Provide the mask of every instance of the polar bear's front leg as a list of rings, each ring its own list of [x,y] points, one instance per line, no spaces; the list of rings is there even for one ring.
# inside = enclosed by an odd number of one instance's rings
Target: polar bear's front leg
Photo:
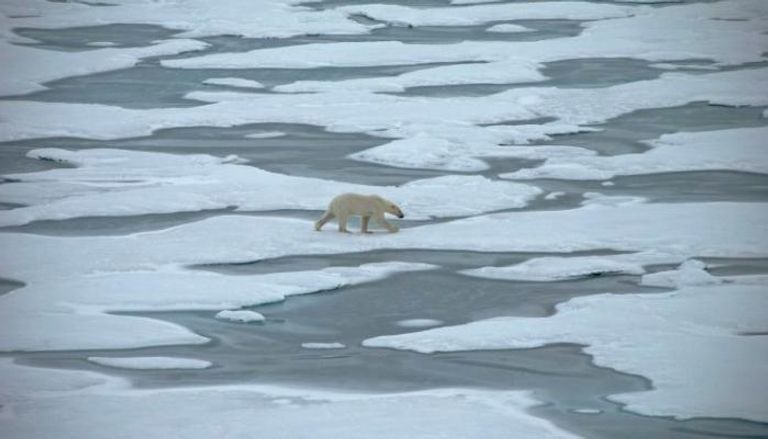
[[[362,221],[361,232],[367,234],[373,233],[367,229],[369,228],[368,227],[371,216],[369,214],[368,216],[364,216],[362,217]]]
[[[385,228],[391,233],[395,233],[399,231],[399,228],[396,226],[391,224],[385,220],[383,213],[381,214],[375,214],[374,217],[375,221],[381,226]]]

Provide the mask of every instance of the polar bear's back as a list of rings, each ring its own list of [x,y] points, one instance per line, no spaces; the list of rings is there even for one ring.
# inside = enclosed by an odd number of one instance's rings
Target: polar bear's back
[[[337,214],[341,213],[363,215],[370,215],[377,211],[383,211],[385,203],[383,199],[376,195],[367,195],[352,193],[345,193],[335,197],[330,203],[329,210]]]

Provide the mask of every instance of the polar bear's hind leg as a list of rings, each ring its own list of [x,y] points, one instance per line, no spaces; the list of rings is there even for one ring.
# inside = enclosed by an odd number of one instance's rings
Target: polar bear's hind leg
[[[319,220],[315,222],[315,229],[316,231],[320,231],[323,226],[329,221],[335,217],[335,215],[329,210],[327,210],[324,214]]]

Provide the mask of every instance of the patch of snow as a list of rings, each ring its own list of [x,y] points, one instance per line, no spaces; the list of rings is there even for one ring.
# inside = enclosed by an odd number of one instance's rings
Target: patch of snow
[[[204,360],[172,357],[87,357],[88,361],[101,365],[111,367],[130,369],[203,369],[211,367],[212,363]]]
[[[764,127],[685,133],[665,134],[658,139],[646,143],[653,148],[645,152],[610,156],[573,156],[566,159],[554,157],[546,160],[540,167],[523,169],[510,173],[501,174],[501,178],[520,179],[552,178],[561,179],[596,180],[613,178],[618,175],[634,175],[671,172],[718,170],[749,172],[768,174],[768,154],[765,147],[765,140],[768,136],[768,128]]]
[[[768,308],[768,297],[764,285],[720,284],[682,287],[676,292],[649,294],[602,294],[575,298],[558,305],[556,315],[540,318],[504,317],[412,333],[372,338],[364,341],[363,346],[405,349],[424,353],[475,350],[532,348],[554,343],[575,343],[585,345],[584,351],[593,357],[596,364],[623,372],[645,376],[652,381],[652,389],[610,396],[609,399],[625,404],[625,409],[646,415],[682,418],[703,417],[730,417],[765,422],[768,418],[765,410],[768,392],[763,359],[768,349],[768,338],[740,335],[746,332],[767,332],[768,328],[764,310]]]
[[[427,68],[405,73],[394,77],[380,77],[353,79],[338,81],[300,81],[274,87],[273,91],[294,93],[299,92],[333,92],[341,88],[347,91],[382,92],[402,92],[411,87],[446,85],[479,84],[506,84],[536,82],[549,79],[538,71],[543,65],[521,58],[511,59],[501,61],[480,63],[467,63]]]
[[[641,280],[641,285],[651,286],[677,288],[689,286],[709,285],[722,283],[723,279],[714,276],[706,271],[706,264],[694,259],[686,261],[675,270],[659,272],[644,275]]]
[[[249,134],[245,136],[246,138],[257,139],[261,139],[281,137],[288,135],[284,132],[278,131],[263,131],[261,132],[257,132]]]
[[[602,413],[602,410],[598,409],[595,409],[583,408],[581,409],[575,409],[571,410],[572,412],[580,414],[589,414],[593,415]]]
[[[114,42],[106,41],[95,41],[87,43],[88,46],[101,47],[108,47],[117,46],[118,44]]]
[[[565,193],[567,192],[559,191],[555,191],[547,194],[544,198],[546,200],[555,200],[567,194]]]
[[[523,26],[507,23],[503,23],[505,24],[500,24],[494,25],[486,29],[487,32],[512,33],[525,32],[530,32],[535,30]]]
[[[0,344],[0,350],[51,350],[136,348],[150,346],[206,343],[207,339],[179,325],[151,318],[114,314],[109,312],[179,310],[219,310],[278,302],[294,295],[309,294],[382,279],[394,273],[434,268],[428,264],[392,262],[367,264],[358,267],[334,267],[316,271],[290,272],[248,276],[230,276],[178,268],[172,266],[158,267],[143,255],[159,256],[157,243],[144,234],[126,237],[113,237],[93,247],[92,238],[74,239],[92,250],[90,264],[99,260],[106,264],[99,268],[71,267],[65,271],[58,271],[53,265],[67,263],[63,254],[53,246],[49,248],[51,266],[43,272],[24,274],[25,286],[0,297],[0,329],[4,335]],[[137,239],[143,242],[133,255],[124,254],[132,263],[118,255],[121,246]],[[189,252],[189,247],[180,247],[165,256],[167,265],[176,257]],[[211,256],[225,249],[203,246],[203,254]],[[34,267],[30,260],[18,261],[29,269]],[[221,232],[209,231],[208,235],[212,238]],[[229,247],[227,239],[220,242]]]
[[[768,69],[756,68],[699,75],[668,74],[656,80],[642,81],[598,89],[520,88],[490,96],[467,98],[411,98],[389,95],[349,92],[306,94],[263,94],[223,92],[197,92],[187,96],[213,104],[199,107],[137,110],[97,105],[10,101],[0,101],[0,140],[17,140],[40,137],[58,137],[117,138],[147,135],[158,129],[191,126],[229,126],[263,122],[280,123],[303,123],[322,126],[333,132],[360,132],[400,140],[355,154],[352,158],[403,167],[477,171],[489,167],[477,157],[506,157],[544,159],[555,157],[595,154],[585,148],[541,146],[499,145],[504,144],[548,140],[550,135],[597,130],[583,125],[598,123],[640,109],[673,107],[696,101],[704,101],[725,105],[767,105],[768,97],[762,90],[768,88]],[[561,120],[543,124],[480,126],[515,120],[523,121],[541,117],[553,117]],[[585,105],[584,102],[600,102],[600,105]]]
[[[480,176],[443,176],[409,182],[400,186],[371,186],[271,173],[252,166],[239,165],[237,156],[221,158],[202,154],[182,155],[122,150],[96,149],[73,151],[58,149],[31,150],[27,156],[74,164],[77,168],[55,169],[33,173],[5,175],[15,183],[0,185],[0,200],[27,205],[15,209],[0,211],[0,225],[18,225],[40,220],[50,220],[94,216],[118,216],[222,209],[235,206],[240,211],[261,211],[287,209],[325,210],[332,198],[341,193],[350,192],[381,195],[398,203],[410,220],[421,220],[438,217],[468,216],[495,210],[522,207],[542,192],[539,188],[524,184],[491,180]],[[58,187],[55,193],[43,191],[53,185]],[[459,197],[463,203],[452,202]]]
[[[204,84],[209,85],[218,85],[242,88],[263,89],[264,85],[258,81],[241,78],[231,77],[224,77],[220,78],[210,78],[203,81]]]
[[[634,204],[647,202],[648,198],[637,196],[608,196],[598,192],[585,192],[583,195],[584,199],[581,204],[585,206],[595,205],[614,206],[629,204]]]
[[[369,439],[400,438],[426,439],[435,437],[505,439],[510,437],[552,439],[573,439],[578,437],[557,427],[549,421],[532,415],[527,411],[540,403],[527,391],[487,391],[468,389],[446,389],[384,394],[348,393],[269,386],[242,385],[151,389],[133,389],[127,380],[91,372],[37,368],[12,364],[8,359],[1,359],[0,365],[0,401],[7,416],[0,416],[0,428],[7,438],[41,439],[45,438],[76,439],[93,436],[95,431],[112,431],[119,424],[122,437],[156,439],[175,437],[191,439],[219,437],[252,437],[255,432],[277,432],[284,438],[357,439],[362,433]]]
[[[294,294],[306,294],[386,277],[392,273],[432,268],[425,264],[393,263],[369,264],[358,267],[335,267],[316,271],[247,276],[228,276],[179,268],[186,265],[247,262],[290,255],[334,254],[396,248],[475,251],[568,252],[607,249],[618,251],[673,253],[693,257],[767,257],[768,244],[768,210],[765,203],[714,202],[710,203],[655,203],[614,206],[588,206],[571,210],[511,212],[492,214],[404,229],[395,234],[355,235],[313,231],[312,221],[277,217],[219,216],[162,230],[125,236],[57,237],[17,233],[0,233],[0,247],[15,250],[0,253],[0,277],[22,280],[26,285],[0,297],[0,350],[35,350],[117,348],[207,342],[205,338],[175,324],[144,317],[105,313],[113,311],[232,309],[279,301]]]
[[[301,346],[306,349],[341,349],[346,348],[346,345],[336,342],[326,343],[308,342],[306,343],[302,343]]]
[[[592,3],[579,1],[545,1],[541,2],[487,4],[467,6],[459,8],[453,7],[430,7],[422,8],[388,4],[370,4],[343,6],[336,9],[350,14],[363,15],[379,21],[400,25],[423,26],[467,26],[505,20],[542,19],[594,20],[631,16],[635,8],[617,5]]]
[[[349,19],[346,13],[334,9],[314,10],[300,5],[305,0],[260,0],[257,14],[250,0],[222,0],[212,3],[206,0],[136,1],[111,1],[108,7],[97,7],[75,2],[49,2],[42,0],[27,0],[25,7],[28,11],[23,14],[9,12],[7,6],[0,8],[9,19],[9,26],[57,29],[75,27],[115,24],[137,24],[154,25],[181,31],[176,37],[193,38],[222,35],[234,35],[249,38],[286,38],[297,35],[318,34],[361,34],[369,32],[371,28]]]
[[[544,282],[623,274],[640,275],[646,272],[644,266],[658,264],[673,263],[685,259],[685,255],[670,253],[661,253],[652,251],[637,253],[597,256],[543,257],[530,259],[516,265],[499,267],[484,267],[459,271],[465,275],[493,279]]]
[[[215,315],[215,319],[226,320],[236,322],[244,323],[257,322],[261,322],[265,321],[265,317],[261,314],[257,312],[249,310],[222,310]]]
[[[106,48],[74,52],[53,51],[29,46],[13,44],[0,38],[0,65],[3,65],[3,75],[0,75],[0,96],[25,94],[46,89],[44,83],[58,79],[132,67],[144,58],[165,55],[170,55],[205,49],[208,45],[201,41],[177,39],[156,42],[151,46],[135,48]]]
[[[363,14],[374,19],[401,25],[428,26],[473,25],[502,20],[527,19],[571,19],[594,20],[584,24],[585,28],[581,34],[570,38],[521,42],[495,41],[466,41],[450,45],[452,50],[445,50],[445,45],[423,44],[407,44],[395,41],[309,44],[256,50],[243,53],[214,54],[188,58],[162,61],[164,66],[178,68],[309,68],[333,66],[346,67],[359,66],[421,64],[442,62],[495,61],[522,59],[537,63],[584,58],[626,57],[660,62],[695,59],[708,59],[720,64],[739,64],[762,61],[768,38],[763,32],[768,9],[762,0],[732,0],[713,3],[689,4],[658,8],[578,2],[558,2],[510,3],[462,7],[414,8],[404,6],[375,4],[346,6],[335,10],[356,14]]]
[[[396,322],[397,326],[409,328],[416,328],[427,327],[438,326],[443,324],[443,322],[435,319],[420,318],[418,319],[411,319],[401,320]]]

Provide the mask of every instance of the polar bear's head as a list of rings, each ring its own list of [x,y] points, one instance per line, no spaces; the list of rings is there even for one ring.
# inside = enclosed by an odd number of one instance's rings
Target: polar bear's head
[[[404,218],[404,215],[400,208],[394,203],[388,200],[384,199],[381,200],[384,202],[385,209],[385,212],[389,213],[398,217],[399,218]]]

